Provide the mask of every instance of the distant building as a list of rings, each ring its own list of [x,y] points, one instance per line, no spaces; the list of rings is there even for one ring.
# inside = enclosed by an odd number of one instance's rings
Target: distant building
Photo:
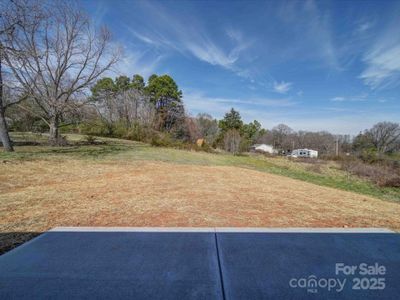
[[[318,156],[318,151],[310,149],[296,149],[292,151],[290,155],[292,157],[300,157],[313,158],[317,158]]]
[[[278,151],[274,149],[272,145],[262,144],[255,144],[250,147],[250,150],[254,152],[259,152],[273,154],[277,154],[278,152]]]

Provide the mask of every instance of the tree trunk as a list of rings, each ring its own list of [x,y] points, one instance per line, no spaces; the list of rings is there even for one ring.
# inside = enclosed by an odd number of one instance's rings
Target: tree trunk
[[[14,151],[9,135],[6,121],[5,116],[5,110],[3,102],[3,86],[2,73],[2,69],[1,52],[0,55],[0,138],[4,147],[5,151],[10,152]]]
[[[14,151],[11,140],[10,139],[6,122],[4,112],[4,107],[3,109],[1,102],[0,104],[0,137],[5,151],[10,152]]]
[[[49,139],[52,144],[58,144],[59,142],[59,118],[57,115],[50,120],[50,124]]]

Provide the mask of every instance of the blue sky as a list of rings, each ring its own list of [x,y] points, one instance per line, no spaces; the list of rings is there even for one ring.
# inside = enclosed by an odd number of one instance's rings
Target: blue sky
[[[124,57],[116,69],[118,73],[130,76],[138,72],[146,78],[153,73],[171,75],[182,90],[186,109],[192,116],[204,111],[220,119],[232,106],[239,111],[246,122],[258,119],[267,129],[283,122],[296,130],[327,130],[333,133],[355,134],[379,121],[400,122],[400,1],[231,1],[120,1],[105,0],[101,1],[82,1],[82,5],[94,19],[97,26],[106,25],[110,28],[117,43],[123,45]]]

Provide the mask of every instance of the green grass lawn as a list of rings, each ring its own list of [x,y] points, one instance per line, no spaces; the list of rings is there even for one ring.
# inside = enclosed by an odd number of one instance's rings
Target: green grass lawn
[[[71,158],[78,159],[111,161],[115,160],[128,161],[148,160],[182,164],[218,166],[233,166],[271,173],[305,181],[319,185],[331,187],[393,201],[400,201],[400,188],[381,188],[368,181],[350,175],[343,171],[333,162],[321,162],[317,168],[313,168],[312,164],[301,162],[293,162],[284,157],[266,157],[259,155],[249,155],[237,156],[221,153],[217,154],[155,147],[142,143],[124,140],[105,138],[97,138],[100,144],[92,145],[81,144],[84,140],[84,135],[68,134],[68,140],[72,145],[63,147],[51,147],[42,145],[34,146],[17,146],[14,153],[0,152],[0,160],[4,162],[16,160],[34,160],[38,159],[53,160],[66,160]],[[47,140],[47,136],[27,133],[12,133],[12,140],[20,142],[26,141],[37,142],[43,142]]]

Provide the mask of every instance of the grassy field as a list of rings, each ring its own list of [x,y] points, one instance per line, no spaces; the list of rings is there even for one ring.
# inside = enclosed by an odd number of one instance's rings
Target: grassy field
[[[0,252],[13,247],[39,233],[56,226],[190,226],[311,227],[387,227],[400,231],[400,189],[379,188],[368,182],[348,175],[333,162],[306,163],[290,161],[286,158],[269,158],[262,156],[237,156],[152,147],[142,143],[113,139],[98,139],[98,145],[85,145],[81,135],[67,135],[72,145],[64,147],[32,146],[17,146],[14,153],[0,152]],[[13,133],[13,139],[18,142],[30,142],[45,141],[47,137]]]
[[[106,144],[92,145],[79,145],[64,147],[30,146],[17,147],[17,151],[13,153],[0,153],[0,157],[3,161],[50,160],[78,159],[99,161],[104,160],[110,161],[114,160],[119,161],[158,161],[182,164],[212,166],[231,166],[245,168],[284,176],[320,185],[363,194],[385,200],[400,201],[400,188],[386,188],[378,187],[370,182],[351,175],[341,169],[336,163],[321,161],[315,164],[311,164],[303,162],[290,161],[285,157],[267,157],[259,155],[252,155],[234,156],[227,154],[215,154],[166,148],[153,147],[147,144],[124,140],[105,138],[97,138],[97,142],[102,142]],[[14,141],[47,141],[47,137],[28,133],[12,133]],[[68,134],[68,140],[74,143],[84,142],[85,137],[81,135]]]

